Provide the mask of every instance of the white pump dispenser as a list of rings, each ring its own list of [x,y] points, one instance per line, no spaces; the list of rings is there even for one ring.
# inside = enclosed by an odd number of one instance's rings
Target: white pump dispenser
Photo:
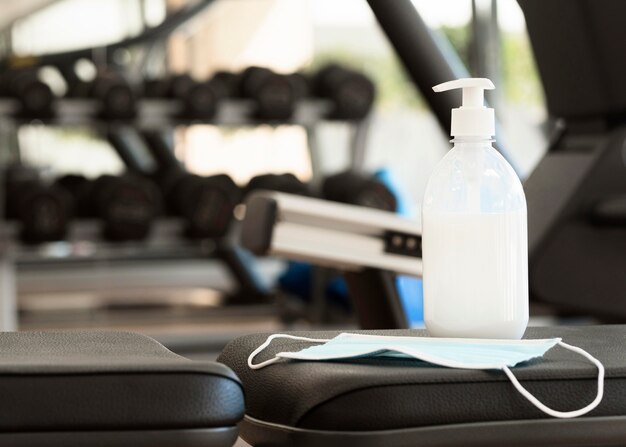
[[[468,78],[448,82],[432,87],[437,92],[460,88],[464,89],[462,107],[453,109],[451,130],[454,146],[436,166],[428,181],[422,208],[423,235],[424,313],[426,327],[432,336],[451,337],[521,339],[528,322],[528,278],[526,201],[520,180],[510,165],[492,146],[492,137],[495,133],[494,110],[484,106],[484,90],[496,88],[490,80],[482,78]]]
[[[441,92],[455,89],[462,88],[462,107],[452,109],[451,122],[451,135],[455,137],[470,136],[483,136],[487,138],[495,135],[495,120],[494,109],[485,107],[484,104],[484,90],[490,90],[495,89],[494,85],[489,79],[483,78],[465,78],[446,82],[433,87],[434,92]]]

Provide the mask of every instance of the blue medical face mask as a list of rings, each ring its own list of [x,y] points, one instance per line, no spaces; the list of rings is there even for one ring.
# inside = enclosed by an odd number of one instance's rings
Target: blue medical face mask
[[[264,343],[251,353],[248,359],[248,366],[252,369],[259,369],[284,359],[290,359],[306,361],[322,361],[369,357],[388,357],[416,359],[440,366],[464,369],[496,369],[504,371],[517,390],[534,405],[548,415],[560,418],[571,418],[583,415],[594,409],[603,398],[604,368],[599,361],[582,349],[562,342],[560,338],[524,340],[461,339],[400,336],[383,336],[343,333],[332,339],[315,339],[283,334],[272,334]],[[548,408],[528,392],[517,380],[510,369],[522,362],[541,357],[556,345],[582,355],[598,367],[598,392],[593,402],[581,409],[568,412],[561,412]],[[254,358],[268,346],[275,338],[284,338],[321,344],[307,348],[297,352],[280,352],[273,358],[257,364],[253,363]]]

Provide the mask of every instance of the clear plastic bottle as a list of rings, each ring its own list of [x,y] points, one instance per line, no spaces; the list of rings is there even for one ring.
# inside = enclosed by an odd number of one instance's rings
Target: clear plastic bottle
[[[454,81],[437,86],[442,91],[451,88],[475,89],[466,96],[464,91],[464,106],[454,110],[452,132],[454,146],[436,166],[428,181],[422,209],[423,236],[424,292],[424,320],[431,336],[450,337],[518,339],[522,337],[528,322],[528,270],[526,201],[520,180],[508,162],[491,146],[494,123],[493,110],[483,106],[482,89],[494,87],[490,80],[473,78]]]

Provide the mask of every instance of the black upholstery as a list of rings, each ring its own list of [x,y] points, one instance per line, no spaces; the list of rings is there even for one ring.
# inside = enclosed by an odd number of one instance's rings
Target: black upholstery
[[[12,434],[50,432],[75,432],[198,430],[232,428],[243,418],[244,406],[241,385],[234,373],[223,365],[210,362],[193,362],[171,352],[151,338],[137,334],[121,332],[22,332],[18,333],[0,333],[0,442]]]
[[[391,359],[365,359],[336,362],[303,362],[284,360],[260,370],[250,370],[246,364],[249,354],[265,340],[268,334],[256,334],[239,338],[228,345],[218,360],[232,368],[243,381],[247,402],[246,415],[248,419],[300,429],[331,431],[359,431],[394,430],[455,424],[550,419],[520,396],[501,371],[466,370],[443,368],[409,360]],[[593,400],[596,394],[597,369],[585,359],[556,346],[543,359],[531,361],[512,370],[525,387],[547,405],[563,411],[581,408]],[[626,326],[528,328],[526,338],[562,337],[565,342],[582,347],[602,361],[606,369],[605,396],[600,406],[590,413],[589,417],[626,415]],[[254,360],[260,362],[281,351],[295,351],[311,344],[290,340],[278,339]],[[426,335],[421,330],[394,330],[390,331],[350,331],[374,334],[403,335]],[[296,332],[292,334],[316,338],[331,338],[339,332]]]

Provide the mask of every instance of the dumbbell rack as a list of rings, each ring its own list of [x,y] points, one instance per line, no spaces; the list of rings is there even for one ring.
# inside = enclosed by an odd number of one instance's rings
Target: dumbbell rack
[[[222,266],[221,242],[209,240],[193,241],[183,238],[184,224],[179,218],[164,218],[156,221],[149,237],[144,241],[117,243],[103,241],[100,235],[102,224],[95,220],[80,220],[71,222],[67,238],[63,241],[32,245],[24,245],[18,240],[19,223],[6,222],[0,229],[0,327],[4,330],[15,330],[18,325],[16,291],[24,286],[29,293],[44,294],[63,292],[83,292],[93,285],[80,273],[94,266],[101,274],[103,265],[106,270],[119,264],[118,277],[97,275],[100,285],[110,292],[125,287],[132,289],[139,287],[161,288],[174,287],[205,287],[219,291],[219,304],[232,304],[224,298],[242,289],[237,273],[229,275]],[[255,265],[256,273],[273,276],[281,264],[262,261]],[[256,307],[246,303],[247,313],[268,314],[268,302],[261,301]],[[57,268],[52,284],[45,284],[41,277],[42,268]],[[183,272],[172,270],[172,266],[182,262],[187,270]]]
[[[185,119],[178,116],[183,109],[182,101],[175,99],[138,99],[136,117],[131,120],[101,120],[98,114],[98,105],[96,101],[87,99],[59,98],[54,102],[52,118],[19,117],[20,104],[16,99],[0,98],[0,122],[7,122],[13,125],[35,123],[60,126],[113,126],[128,125],[144,130],[171,128],[183,124],[208,124],[227,127],[267,124],[272,125],[299,125],[306,128],[313,174],[313,184],[317,181],[321,170],[317,142],[314,133],[314,128],[317,123],[327,120],[333,107],[331,101],[324,99],[307,98],[296,101],[292,119],[277,121],[262,121],[254,117],[255,105],[253,100],[229,98],[219,101],[215,115],[210,119]],[[365,159],[365,149],[370,120],[368,116],[362,119],[348,122],[352,128],[352,134],[349,146],[350,165],[353,170],[362,170]]]
[[[86,221],[72,222],[67,241],[35,247],[26,247],[19,243],[16,226],[8,221],[0,224],[0,330],[14,330],[18,325],[18,318],[16,298],[17,288],[17,266],[36,263],[58,264],[65,262],[86,262],[94,259],[94,252],[104,253],[108,256],[127,260],[156,258],[191,259],[206,259],[214,256],[215,248],[208,244],[198,244],[182,238],[182,222],[169,218],[158,221],[148,240],[138,243],[112,244],[101,240],[97,223]],[[32,123],[67,127],[80,126],[93,126],[104,129],[124,125],[146,130],[170,128],[183,124],[209,124],[221,126],[272,125],[301,125],[307,130],[314,178],[319,173],[313,128],[317,123],[327,120],[333,105],[330,101],[322,99],[306,99],[298,101],[291,119],[278,122],[260,121],[254,117],[255,105],[253,101],[242,99],[226,99],[219,102],[215,115],[211,119],[193,120],[179,118],[179,113],[183,108],[182,102],[175,99],[138,99],[136,117],[131,120],[104,120],[99,117],[99,106],[95,100],[60,98],[55,100],[52,117],[40,118],[19,116],[19,102],[11,99],[0,99],[0,122],[9,123],[9,128]],[[353,167],[360,168],[364,158],[364,137],[367,132],[369,118],[348,123],[353,127],[353,136],[350,151]],[[77,247],[90,246],[92,254],[88,256],[75,253]],[[68,253],[64,256],[55,255],[55,249]]]
[[[211,124],[221,126],[238,126],[254,124],[290,124],[306,126],[311,126],[325,119],[332,107],[331,101],[320,99],[309,99],[298,101],[292,119],[273,122],[262,122],[253,118],[255,107],[254,101],[243,99],[226,99],[219,102],[217,106],[217,112],[213,118],[192,120],[176,118],[183,109],[182,101],[174,99],[140,99],[137,104],[137,117],[131,120],[109,121],[107,123],[120,123],[129,124],[142,129],[159,129],[165,126],[174,126],[180,124]],[[53,109],[53,118],[23,118],[18,116],[20,104],[16,99],[0,99],[0,120],[13,120],[19,123],[27,123],[35,121],[50,125],[71,126],[92,125],[99,122],[97,102],[93,100],[62,98],[56,100]]]

